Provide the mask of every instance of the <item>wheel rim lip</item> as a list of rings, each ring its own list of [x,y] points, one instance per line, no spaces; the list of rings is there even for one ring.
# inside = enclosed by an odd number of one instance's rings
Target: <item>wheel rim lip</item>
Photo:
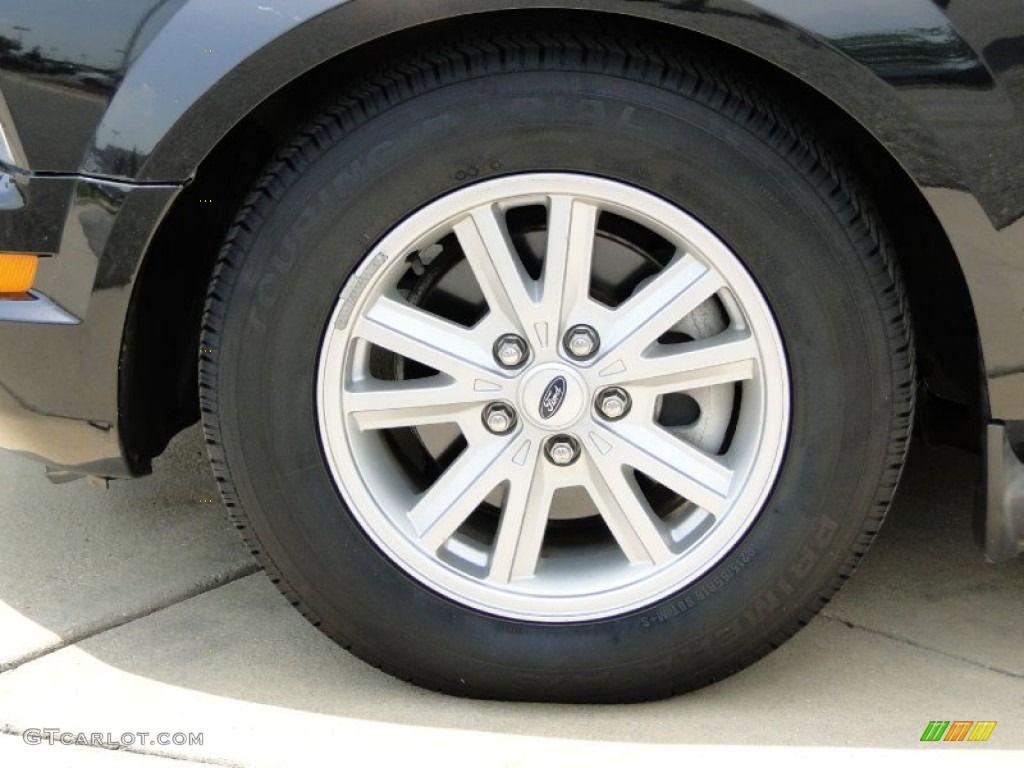
[[[316,392],[319,435],[334,485],[364,534],[400,569],[424,586],[458,604],[498,617],[547,623],[562,623],[603,619],[641,610],[691,585],[725,559],[753,524],[776,482],[788,443],[790,420],[790,382],[783,343],[773,315],[756,282],[730,248],[698,220],[675,205],[640,188],[596,176],[571,173],[528,173],[488,180],[459,189],[421,207],[384,235],[351,275],[337,299],[321,343]],[[755,400],[759,401],[756,425],[758,448],[726,515],[731,525],[715,524],[711,533],[670,563],[651,569],[651,573],[609,589],[551,595],[526,589],[514,582],[500,586],[474,579],[419,547],[407,528],[386,511],[387,493],[367,487],[365,460],[352,446],[361,443],[343,409],[344,363],[356,318],[380,296],[392,270],[416,243],[446,230],[479,205],[563,193],[598,203],[602,209],[624,214],[659,233],[668,232],[723,277],[727,288],[738,301],[758,348]],[[585,373],[601,356],[585,361],[558,361]],[[500,372],[511,380],[545,362],[532,360],[522,370]],[[590,412],[596,388],[589,389],[583,414]],[[524,425],[521,412],[514,434]],[[573,431],[569,426],[547,432]]]

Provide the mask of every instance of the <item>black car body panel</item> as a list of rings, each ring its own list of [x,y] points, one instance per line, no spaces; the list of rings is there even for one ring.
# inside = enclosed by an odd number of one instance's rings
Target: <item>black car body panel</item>
[[[928,294],[931,253],[945,249],[955,255],[953,283],[965,287],[963,306],[944,320],[940,311],[920,325],[979,346],[978,375],[939,353],[922,375],[933,391],[971,405],[983,422],[1024,422],[1024,337],[1020,304],[1024,291],[1024,9],[1015,0],[871,0],[852,4],[843,0],[600,0],[584,3],[567,0],[294,0],[284,5],[238,0],[36,0],[32,3],[1,0],[0,10],[0,120],[7,138],[0,150],[0,249],[43,254],[34,302],[0,302],[0,321],[0,333],[0,444],[66,469],[106,476],[139,475],[165,440],[141,448],[126,437],[125,413],[146,408],[144,394],[126,406],[124,362],[143,339],[126,331],[142,265],[154,239],[208,158],[263,104],[318,71],[322,83],[342,80],[351,63],[398,51],[408,34],[510,14],[541,23],[546,16],[629,21],[679,35],[679,46],[701,39],[786,83],[830,110],[824,133],[839,122],[869,138],[887,165],[875,168],[877,186],[908,183],[940,229],[920,246],[917,293]],[[190,269],[189,252],[177,255],[182,269]],[[903,237],[912,252],[913,231]]]

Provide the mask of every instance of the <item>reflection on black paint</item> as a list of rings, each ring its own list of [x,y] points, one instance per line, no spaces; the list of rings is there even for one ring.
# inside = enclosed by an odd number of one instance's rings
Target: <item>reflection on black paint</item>
[[[42,83],[47,83],[94,93],[107,98],[115,89],[119,81],[119,73],[117,69],[107,69],[76,63],[61,57],[51,57],[43,54],[41,47],[37,45],[25,51],[20,41],[0,34],[0,67],[7,71],[22,73]]]
[[[987,71],[964,41],[948,25],[929,28],[917,28],[881,33],[855,34],[833,38],[832,42],[850,56],[868,67],[885,80],[896,85],[929,85],[979,87],[991,88],[993,84]]]
[[[35,0],[31,2],[0,0],[0,88],[11,110],[26,157],[26,166],[34,171],[70,172],[78,169],[99,122],[132,63],[187,0]],[[117,165],[130,177],[141,167],[141,161],[131,148],[126,148]]]
[[[84,170],[101,169],[102,175],[129,178],[136,178],[145,160],[145,156],[135,147],[128,148],[113,144],[108,144],[100,148],[92,148],[87,159],[83,164]]]
[[[8,173],[0,173],[0,211],[11,211],[23,209],[25,205],[25,199],[14,180]]]

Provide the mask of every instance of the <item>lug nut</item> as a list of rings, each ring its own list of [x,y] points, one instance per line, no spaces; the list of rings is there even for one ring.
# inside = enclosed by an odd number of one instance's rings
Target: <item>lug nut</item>
[[[520,367],[527,359],[529,352],[527,344],[522,338],[514,334],[505,334],[496,341],[493,348],[495,358],[502,367],[512,369]]]
[[[597,407],[602,416],[607,419],[612,421],[620,419],[627,414],[631,406],[631,400],[628,394],[623,389],[616,387],[610,387],[600,392],[596,401]]]
[[[554,464],[561,466],[566,466],[575,462],[579,455],[580,451],[580,446],[578,441],[574,438],[568,435],[557,435],[550,438],[545,445],[545,452],[548,459]]]
[[[569,329],[564,338],[563,345],[570,356],[578,360],[585,360],[591,358],[598,350],[600,342],[597,332],[588,325],[576,325]]]
[[[517,419],[515,411],[510,405],[503,403],[491,403],[484,410],[482,416],[485,427],[491,432],[498,435],[503,435],[509,433],[515,426]]]

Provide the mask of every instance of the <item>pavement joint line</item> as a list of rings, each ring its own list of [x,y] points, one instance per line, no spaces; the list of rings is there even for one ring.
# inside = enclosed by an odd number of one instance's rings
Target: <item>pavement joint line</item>
[[[216,758],[207,758],[140,749],[136,747],[117,744],[90,744],[54,744],[53,747],[76,746],[74,747],[97,749],[114,752],[121,752],[195,764],[218,766],[220,768],[246,768],[245,764]],[[0,722],[0,735],[23,737],[27,729],[19,729],[9,723]]]
[[[262,566],[252,560],[232,565],[211,577],[204,578],[183,590],[153,604],[147,605],[135,611],[108,620],[85,626],[62,637],[57,641],[8,662],[0,662],[0,674],[12,671],[24,665],[122,626],[224,586],[263,570]]]
[[[986,664],[966,657],[924,644],[896,634],[854,623],[846,619],[841,618],[822,611],[819,616],[825,620],[835,622],[843,625],[850,629],[858,630],[879,636],[922,650],[933,653],[999,674],[1018,679],[1024,679],[1024,674]]]

